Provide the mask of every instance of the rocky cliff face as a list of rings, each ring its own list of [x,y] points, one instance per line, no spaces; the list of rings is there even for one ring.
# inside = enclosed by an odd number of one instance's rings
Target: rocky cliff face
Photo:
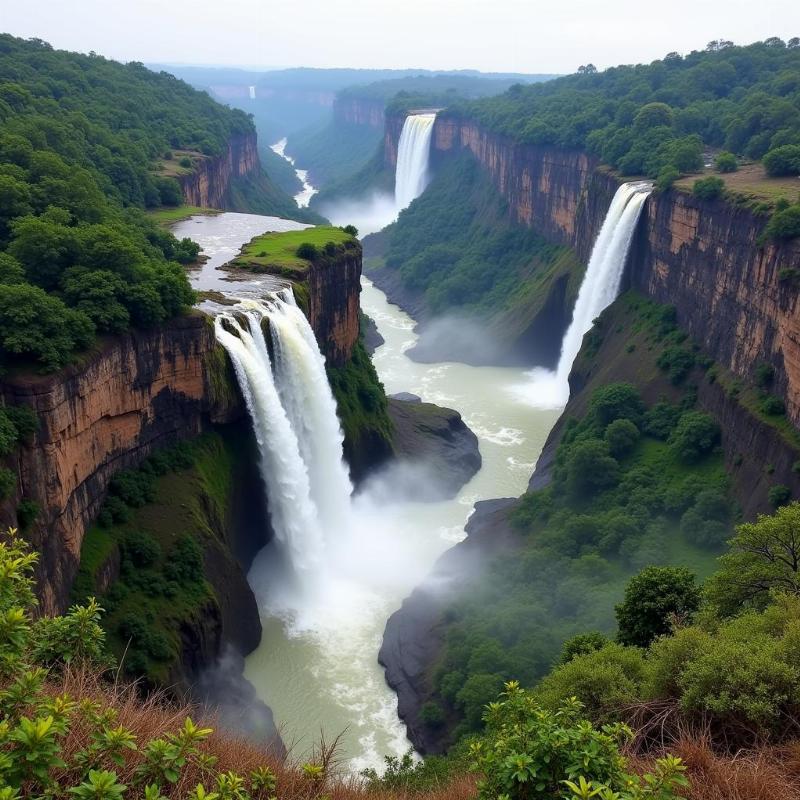
[[[800,265],[800,243],[758,245],[767,218],[748,209],[722,200],[702,201],[685,192],[675,190],[651,196],[646,206],[629,262],[627,283],[651,299],[676,306],[679,324],[695,338],[713,358],[740,377],[751,377],[759,362],[771,363],[776,369],[775,391],[785,399],[790,420],[800,425],[800,329],[797,286],[780,271]],[[620,180],[585,153],[522,144],[482,129],[476,122],[443,112],[435,121],[432,145],[432,164],[466,149],[480,162],[508,204],[511,217],[557,243],[573,247],[581,260],[586,262]],[[390,159],[399,137],[398,120],[386,119],[386,159]]]
[[[196,165],[194,172],[178,177],[186,203],[193,206],[227,209],[227,198],[231,180],[235,178],[240,178],[257,173],[260,168],[260,163],[258,155],[256,133],[233,137],[229,140],[226,152],[219,156],[202,158]]]
[[[384,105],[382,101],[353,97],[337,97],[333,105],[333,114],[336,121],[346,124],[364,126],[379,129],[384,128]]]
[[[362,267],[361,245],[356,248],[346,250],[331,260],[326,259],[313,264],[307,275],[309,298],[308,317],[329,366],[343,366],[349,359],[359,336],[360,282]]]
[[[229,420],[242,412],[236,395],[222,391],[211,366],[225,362],[211,357],[218,347],[206,316],[196,314],[176,319],[154,331],[129,333],[111,341],[81,364],[54,375],[25,377],[5,382],[0,388],[4,404],[29,406],[35,410],[40,426],[31,443],[22,446],[16,456],[20,495],[37,503],[40,509],[29,536],[40,555],[39,573],[42,608],[46,613],[64,609],[79,558],[85,526],[98,512],[113,473],[139,463],[156,448],[171,441],[199,434],[209,422]],[[16,525],[14,509],[5,507],[2,521]]]
[[[397,163],[397,154],[399,141],[405,119],[405,114],[393,114],[386,117],[384,129],[384,163],[387,168],[394,170]]]

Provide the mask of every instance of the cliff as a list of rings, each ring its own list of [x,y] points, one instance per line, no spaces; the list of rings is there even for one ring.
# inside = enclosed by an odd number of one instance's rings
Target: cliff
[[[257,142],[256,133],[231,138],[224,153],[218,156],[205,157],[197,161],[193,173],[178,176],[185,202],[192,206],[224,209],[228,207],[228,198],[233,180],[256,175],[260,170],[260,163],[257,151]]]
[[[42,609],[47,613],[64,609],[77,568],[85,527],[98,513],[111,477],[119,470],[136,465],[158,447],[175,440],[195,436],[212,422],[229,420],[243,413],[237,397],[223,385],[213,367],[220,364],[213,330],[204,315],[196,314],[176,319],[155,330],[129,333],[109,340],[79,364],[54,375],[18,377],[0,384],[0,395],[5,404],[30,406],[36,413],[40,425],[32,441],[21,446],[16,457],[20,496],[35,502],[40,511],[27,534],[40,555],[38,574]],[[5,503],[2,522],[16,525],[14,502]]]
[[[800,242],[758,245],[767,217],[743,205],[722,199],[705,202],[677,189],[651,196],[646,205],[629,261],[626,284],[655,301],[676,306],[678,324],[703,346],[710,356],[741,378],[751,378],[760,362],[770,363],[777,373],[773,390],[784,398],[791,421],[800,426],[800,330],[797,287],[781,270],[800,267]],[[433,131],[431,161],[434,168],[457,153],[468,151],[481,165],[507,203],[513,221],[532,228],[553,242],[571,247],[585,264],[620,180],[586,153],[520,143],[486,130],[473,121],[444,112],[437,116]],[[387,163],[394,161],[403,117],[391,117],[386,120],[385,157]]]
[[[381,130],[384,126],[384,103],[380,100],[372,100],[364,98],[345,96],[337,96],[333,104],[333,115],[336,122],[352,125],[366,126]]]

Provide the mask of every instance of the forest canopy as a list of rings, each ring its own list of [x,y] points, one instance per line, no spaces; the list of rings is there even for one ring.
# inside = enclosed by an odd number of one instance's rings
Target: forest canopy
[[[695,51],[685,56],[673,52],[652,64],[620,66],[599,72],[589,64],[576,74],[543,83],[513,86],[503,95],[450,105],[449,112],[474,118],[490,129],[528,143],[588,150],[625,174],[658,176],[668,166],[685,173],[701,169],[703,148],[719,148],[758,161],[777,148],[800,144],[800,39],[785,41],[775,37],[744,47],[725,41],[712,41],[704,51]]]
[[[0,35],[0,366],[35,363],[48,370],[66,364],[73,352],[90,344],[95,335],[155,324],[182,312],[194,299],[180,263],[196,259],[197,249],[188,239],[180,242],[145,218],[144,208],[181,203],[182,195],[176,179],[158,176],[153,169],[172,147],[211,156],[220,153],[230,136],[252,132],[252,123],[243,112],[227,109],[168,74],[151,72],[139,63],[122,64],[99,57],[54,50],[45,42]]]

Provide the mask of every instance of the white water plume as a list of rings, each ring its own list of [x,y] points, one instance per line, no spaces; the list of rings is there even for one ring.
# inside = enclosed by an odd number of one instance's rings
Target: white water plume
[[[398,146],[395,185],[395,204],[398,213],[405,208],[424,191],[428,183],[429,171],[430,144],[436,113],[424,113],[408,115],[405,119]]]
[[[652,190],[652,184],[645,182],[624,183],[617,189],[593,248],[589,263],[573,311],[572,321],[563,338],[559,361],[555,372],[537,368],[530,373],[532,381],[518,391],[533,405],[540,408],[562,408],[569,399],[569,373],[581,346],[584,336],[591,328],[595,318],[616,299],[636,226],[645,202]]]

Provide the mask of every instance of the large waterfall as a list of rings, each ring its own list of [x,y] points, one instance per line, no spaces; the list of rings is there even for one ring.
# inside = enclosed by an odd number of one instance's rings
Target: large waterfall
[[[428,180],[428,172],[431,137],[436,113],[424,113],[406,116],[398,145],[395,187],[395,205],[398,212],[405,208],[425,190]]]
[[[313,575],[326,556],[327,533],[346,527],[352,489],[342,451],[343,438],[324,367],[324,361],[307,320],[295,303],[290,290],[284,290],[270,300],[246,300],[215,319],[216,337],[229,353],[250,414],[261,457],[261,469],[269,500],[269,511],[275,534],[302,588],[305,575]],[[263,328],[268,325],[274,356],[272,363]]]
[[[652,189],[652,184],[645,182],[622,183],[615,194],[595,243],[573,311],[572,321],[562,341],[560,356],[555,374],[539,369],[532,371],[533,384],[523,390],[528,399],[537,407],[554,408],[564,406],[569,398],[568,378],[573,363],[580,349],[583,338],[591,327],[594,320],[618,295],[624,269],[634,232],[644,204]]]

